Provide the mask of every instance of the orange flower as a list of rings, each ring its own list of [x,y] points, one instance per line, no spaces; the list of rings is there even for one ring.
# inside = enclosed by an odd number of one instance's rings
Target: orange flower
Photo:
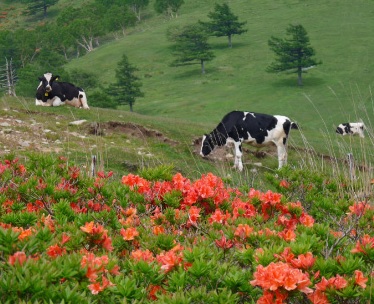
[[[325,293],[320,290],[316,290],[316,291],[308,295],[308,299],[314,304],[328,304],[331,302],[329,302],[327,297]]]
[[[13,229],[17,232],[20,232],[20,235],[18,237],[19,240],[22,240],[30,236],[31,234],[32,236],[32,230],[33,229],[29,228],[25,230],[21,227],[19,228],[15,228]]]
[[[289,182],[283,179],[283,180],[280,181],[279,186],[283,188],[288,189],[290,186]]]
[[[56,258],[57,256],[61,256],[65,254],[66,254],[66,249],[59,246],[60,245],[56,245],[58,244],[50,246],[47,250],[47,254],[51,257]]]
[[[158,226],[154,226],[153,229],[153,234],[155,235],[164,234],[165,232],[165,228],[161,225],[156,225]]]
[[[228,249],[232,248],[234,244],[231,240],[227,240],[222,231],[222,230],[220,231],[222,236],[220,240],[215,240],[215,242],[216,246],[225,250]]]
[[[132,227],[125,229],[121,228],[120,233],[125,241],[130,241],[135,239],[139,234],[139,232],[133,227]]]
[[[13,266],[15,263],[19,263],[21,266],[25,262],[27,258],[26,254],[22,251],[17,251],[11,256],[9,256],[8,263]]]
[[[349,208],[350,212],[346,214],[351,215],[361,216],[364,215],[366,211],[370,210],[371,208],[369,204],[370,203],[364,202],[360,202],[356,203],[356,202],[351,206]]]
[[[306,269],[308,269],[312,267],[313,266],[316,259],[317,258],[314,258],[311,252],[307,252],[304,256],[304,254],[299,255],[297,258],[290,261],[291,265],[297,268]]]
[[[313,227],[314,223],[314,218],[311,216],[303,212],[299,219],[300,223],[305,226],[308,227]]]
[[[91,234],[93,233],[94,226],[94,222],[92,221],[90,222],[86,222],[84,226],[80,227],[80,229],[84,232]]]
[[[143,251],[139,249],[137,250],[132,251],[130,256],[133,260],[137,261],[141,261],[152,262],[154,261],[154,258],[152,252],[147,249],[144,251]]]
[[[240,239],[244,239],[249,237],[253,230],[254,229],[247,224],[239,224],[235,231],[234,235],[240,238]]]
[[[313,291],[308,287],[311,283],[307,274],[303,273],[301,270],[294,268],[287,263],[279,262],[275,263],[273,262],[265,267],[261,265],[258,266],[254,275],[254,280],[250,281],[250,284],[254,286],[259,286],[265,290],[275,291],[279,289],[284,289],[288,291],[297,289],[304,293],[308,294]]]
[[[70,236],[69,236],[65,233],[62,234],[62,239],[61,244],[63,245],[70,240]]]
[[[291,229],[286,229],[282,231],[277,234],[286,241],[291,242],[289,241],[294,241],[296,239],[296,235],[295,232]]]
[[[362,253],[367,254],[367,251],[373,249],[374,247],[374,237],[371,237],[367,234],[365,234],[356,244],[354,249],[351,250],[352,253]]]
[[[368,280],[368,278],[365,278],[362,272],[358,270],[355,270],[354,275],[355,273],[355,284],[356,284],[363,288],[364,290],[366,287],[366,283]]]
[[[169,252],[159,254],[156,258],[158,263],[162,264],[161,265],[161,269],[165,271],[165,273],[169,272],[170,271],[175,267],[181,264],[182,260],[182,254],[177,254],[173,251],[167,251]]]
[[[196,206],[191,206],[191,207],[188,211],[189,218],[188,223],[189,224],[191,224],[195,226],[197,225],[197,220],[199,219],[200,215],[201,208],[197,208]]]

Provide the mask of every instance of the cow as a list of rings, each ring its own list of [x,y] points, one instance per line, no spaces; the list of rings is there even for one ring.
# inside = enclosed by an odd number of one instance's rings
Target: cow
[[[86,94],[82,88],[77,87],[71,83],[65,82],[61,82],[55,81],[60,77],[57,75],[52,75],[52,73],[45,73],[43,77],[39,77],[40,83],[37,88],[35,104],[43,106],[58,106],[66,104],[72,106],[80,108],[89,109],[87,102]]]
[[[218,146],[223,146],[233,142],[235,150],[235,154],[234,167],[241,171],[243,170],[242,155],[242,143],[244,142],[259,147],[273,143],[277,146],[278,160],[278,169],[287,164],[287,140],[291,128],[298,129],[298,126],[287,117],[278,115],[271,115],[251,112],[237,111],[232,111],[224,116],[222,120],[214,130],[209,134],[203,135],[200,154],[203,158],[208,155]]]
[[[358,135],[362,138],[364,138],[364,132],[365,126],[363,122],[358,122],[354,123],[345,123],[339,124],[337,128],[336,129],[336,133],[343,135],[348,135],[346,134],[354,135]]]

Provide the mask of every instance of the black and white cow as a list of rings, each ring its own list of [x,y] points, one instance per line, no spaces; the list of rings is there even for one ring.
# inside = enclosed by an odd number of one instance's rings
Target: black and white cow
[[[363,122],[358,122],[354,123],[345,123],[339,124],[337,128],[336,129],[336,133],[343,135],[348,135],[346,134],[354,135],[358,135],[362,138],[364,138],[364,132],[365,126]]]
[[[271,115],[251,112],[233,111],[224,116],[222,120],[212,132],[203,136],[200,155],[204,157],[210,154],[216,146],[223,146],[229,143],[233,143],[235,148],[235,156],[234,167],[241,171],[243,170],[242,157],[242,143],[245,142],[258,147],[273,143],[277,146],[279,168],[287,164],[287,140],[291,128],[298,128],[296,124],[290,121],[288,117],[276,115]]]
[[[36,96],[35,104],[43,106],[58,106],[66,104],[72,106],[80,108],[89,109],[87,102],[86,94],[82,88],[77,87],[71,83],[65,82],[61,82],[55,81],[60,77],[57,75],[52,75],[52,73],[47,73],[42,76],[44,77],[39,77],[40,83],[37,89]]]

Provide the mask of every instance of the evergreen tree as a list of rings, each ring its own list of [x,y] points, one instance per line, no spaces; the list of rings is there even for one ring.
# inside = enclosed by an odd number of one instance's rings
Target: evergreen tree
[[[208,36],[201,25],[197,24],[195,25],[191,25],[185,26],[182,30],[178,30],[174,33],[169,32],[169,40],[175,41],[174,50],[174,55],[178,58],[173,61],[172,65],[176,66],[188,64],[192,64],[193,61],[198,61],[201,66],[202,74],[206,73],[205,72],[205,62],[212,60],[215,56],[211,50],[211,46],[207,43]]]
[[[143,97],[144,93],[139,89],[142,85],[138,78],[134,73],[139,70],[134,66],[129,63],[128,57],[124,54],[121,60],[118,64],[115,73],[116,79],[117,81],[109,86],[107,92],[117,103],[117,105],[124,105],[128,104],[130,107],[130,111],[133,112],[133,105],[138,97]]]
[[[214,12],[209,12],[208,17],[212,20],[209,22],[199,22],[206,27],[208,32],[210,32],[212,36],[220,37],[224,36],[228,37],[228,44],[231,49],[232,45],[232,35],[240,35],[248,31],[242,27],[247,23],[245,22],[239,22],[238,17],[233,14],[227,4],[221,4],[223,5],[216,4]]]
[[[30,0],[29,3],[27,7],[27,12],[25,12],[29,15],[35,15],[41,11],[43,12],[43,17],[46,18],[47,16],[47,9],[51,6],[55,5],[59,0]]]
[[[285,71],[289,71],[297,73],[298,77],[298,85],[302,87],[302,73],[317,65],[322,63],[321,61],[317,61],[312,58],[315,54],[314,50],[310,45],[309,39],[306,31],[302,25],[289,25],[286,32],[291,37],[287,39],[276,38],[272,36],[268,43],[270,48],[276,55],[276,61],[271,64],[267,69],[268,72],[273,72],[275,73]]]

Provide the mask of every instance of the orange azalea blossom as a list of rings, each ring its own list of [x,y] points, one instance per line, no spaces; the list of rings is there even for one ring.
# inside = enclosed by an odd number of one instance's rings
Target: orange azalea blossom
[[[260,200],[264,203],[269,203],[272,205],[276,205],[280,203],[282,195],[278,193],[275,193],[269,190],[265,193],[262,193],[261,197],[260,195]]]
[[[251,188],[248,194],[248,197],[252,199],[255,198],[260,199],[260,198],[262,194],[260,191],[253,188]]]
[[[227,224],[227,220],[229,220],[231,216],[227,210],[225,214],[219,209],[216,209],[213,214],[212,214],[208,220],[210,224],[215,223],[219,223],[224,225]]]
[[[181,264],[183,260],[183,255],[182,253],[176,254],[175,251],[170,250],[170,251],[163,253],[160,254],[156,256],[156,259],[159,264],[161,264],[161,269],[167,273],[173,269],[175,267]]]
[[[41,222],[44,223],[45,226],[52,232],[56,231],[55,230],[55,226],[54,221],[49,213],[47,217],[44,216],[44,213],[41,218]]]
[[[349,208],[350,212],[346,214],[351,215],[361,216],[364,215],[366,211],[370,210],[372,208],[368,202],[360,202],[356,203],[356,202],[351,206]]]
[[[228,249],[232,248],[234,244],[231,240],[226,239],[226,238],[222,230],[220,232],[222,236],[220,240],[215,240],[215,242],[216,246],[225,250]]]
[[[290,229],[286,229],[278,233],[278,237],[279,236],[284,239],[284,240],[288,242],[293,241],[295,241],[296,237],[296,235],[294,231],[295,230]]]
[[[18,251],[13,254],[14,255],[9,256],[8,261],[9,264],[13,266],[16,263],[20,263],[18,264],[23,265],[26,260],[27,260],[27,256],[26,256],[25,252],[21,251]]]
[[[19,232],[20,232],[20,235],[18,237],[19,240],[23,240],[28,237],[32,235],[33,231],[32,232],[32,228],[29,228],[25,230],[24,231],[23,227],[17,228],[19,227],[17,227],[13,228],[14,231]]]
[[[325,293],[320,290],[317,290],[307,296],[310,301],[314,304],[328,304],[331,302],[329,302],[327,297]]]
[[[150,189],[150,183],[146,180],[137,175],[130,174],[126,176],[123,176],[122,179],[122,184],[124,184],[130,187],[131,190],[137,189],[135,190],[139,193],[145,193],[149,191]]]
[[[191,225],[197,226],[197,221],[200,217],[200,214],[201,208],[197,208],[196,206],[191,206],[191,208],[189,208],[188,213],[189,218],[187,224],[188,226]]]
[[[341,238],[343,235],[344,234],[340,231],[336,231],[330,230],[330,234],[334,236],[334,238]]]
[[[368,280],[368,278],[364,277],[363,273],[361,271],[357,270],[356,269],[354,273],[355,277],[355,284],[356,284],[364,289],[366,288],[366,283]]]
[[[47,254],[51,257],[56,258],[57,256],[61,256],[65,254],[66,254],[66,249],[56,244],[57,245],[53,245],[47,248]]]
[[[103,274],[102,276],[102,284],[101,284],[98,282],[91,284],[88,287],[91,291],[92,294],[97,294],[102,291],[106,289],[108,287],[115,286],[115,284],[111,283]]]
[[[278,260],[283,261],[287,263],[291,263],[291,262],[294,258],[295,257],[293,253],[292,252],[290,247],[286,247],[281,254],[274,254],[274,258],[275,256]]]
[[[148,287],[148,298],[153,301],[157,300],[157,293],[160,292],[164,294],[167,292],[162,288],[162,287],[158,285],[154,285],[150,284]]]
[[[300,217],[299,220],[301,224],[307,227],[313,227],[314,223],[314,218],[311,216],[303,212]]]
[[[239,198],[235,198],[231,204],[231,205],[233,209],[232,214],[233,212],[233,219],[238,219],[236,218],[240,217],[250,218],[256,215],[256,210],[254,206],[248,202],[245,202],[243,201]]]
[[[280,262],[275,263],[273,262],[265,267],[261,265],[258,266],[254,275],[254,280],[250,281],[250,284],[254,286],[259,286],[265,290],[276,291],[274,290],[283,289],[289,291],[297,289],[306,294],[313,292],[313,290],[308,287],[311,283],[308,274],[302,272],[301,270],[294,268],[290,265],[286,263]]]
[[[70,236],[69,236],[65,233],[62,234],[62,239],[61,244],[63,245],[70,240]]]
[[[290,263],[293,267],[301,269],[305,269],[305,270],[310,268],[314,265],[316,258],[314,258],[312,253],[310,252],[305,253],[307,254],[300,254],[296,259],[292,259],[290,262]]]
[[[288,297],[288,293],[284,292],[279,292],[281,291],[277,290],[274,292],[268,291],[264,291],[264,292],[263,296],[260,297],[256,303],[259,304],[285,304],[284,299],[285,301]]]
[[[374,247],[374,237],[371,237],[367,234],[366,234],[358,241],[357,242],[355,246],[356,247],[351,250],[352,253],[360,253],[367,254],[367,251],[373,249]]]
[[[254,229],[247,224],[239,224],[235,231],[234,235],[240,238],[240,239],[244,239],[249,237],[253,231]]]
[[[139,249],[131,252],[130,256],[133,260],[138,261],[153,262],[155,259],[152,252],[147,249],[143,251]]]
[[[283,180],[280,181],[279,186],[283,188],[288,189],[290,186],[289,182],[283,179]]]
[[[165,232],[165,228],[161,225],[157,225],[153,227],[152,231],[154,235],[158,235],[166,233]]]
[[[130,241],[135,239],[135,237],[139,236],[139,232],[133,227],[132,227],[125,229],[121,228],[120,233],[125,241]]]
[[[339,275],[335,275],[337,276],[331,278],[328,280],[324,277],[322,277],[321,282],[316,284],[315,285],[316,289],[322,291],[324,291],[329,288],[337,289],[341,289],[345,288],[348,284],[348,283],[344,278]]]

